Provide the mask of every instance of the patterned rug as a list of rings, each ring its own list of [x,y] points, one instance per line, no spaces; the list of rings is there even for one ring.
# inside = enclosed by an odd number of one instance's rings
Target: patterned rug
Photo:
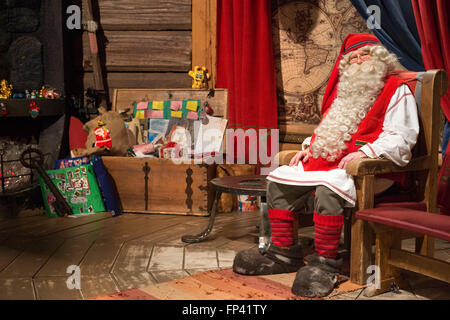
[[[221,270],[213,270],[191,275],[185,278],[148,286],[142,288],[123,291],[89,300],[321,300],[319,299],[309,299],[296,296],[291,293],[291,286],[295,278],[296,273],[283,274],[266,276],[244,276],[236,274],[230,269],[225,269]],[[363,286],[356,285],[350,282],[345,279],[341,279],[339,286],[329,296],[334,296],[343,293],[354,291],[363,288]]]

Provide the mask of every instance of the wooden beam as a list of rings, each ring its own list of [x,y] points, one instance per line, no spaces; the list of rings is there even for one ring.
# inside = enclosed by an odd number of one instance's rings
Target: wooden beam
[[[432,155],[437,155],[439,147],[440,123],[440,103],[441,97],[445,91],[443,87],[446,78],[444,73],[434,70],[424,74],[423,78],[421,104],[421,111],[423,120],[423,131],[425,138],[427,154]],[[427,204],[427,212],[437,212],[437,187],[438,165],[438,156],[433,156],[431,161],[426,184],[426,188],[429,192],[425,193],[425,200]]]
[[[401,172],[405,172],[427,170],[431,165],[431,156],[422,156],[411,160],[407,166],[402,167],[395,165],[392,161],[384,159],[376,159],[362,158],[351,161],[348,165],[346,169],[347,173],[354,176],[368,175],[376,175],[386,173]]]
[[[151,72],[147,73],[143,72],[110,72],[106,74],[106,79],[108,84],[111,101],[112,101],[113,93],[115,89],[124,88],[150,88],[154,89],[163,88],[189,88],[191,84],[191,79],[187,73],[162,72]],[[84,88],[94,87],[93,72],[87,72],[82,75]]]
[[[207,70],[211,77],[209,84],[209,88],[215,88],[216,78],[216,34],[217,12],[217,0],[196,0],[192,2],[192,67],[197,66],[203,66],[207,68]]]
[[[288,151],[293,150],[300,151],[302,146],[301,144],[287,143],[280,143],[280,147],[279,151]]]
[[[392,247],[397,248],[401,248],[401,243],[400,232],[391,227],[373,223],[369,223],[376,233],[375,250],[375,266],[378,266],[380,274],[378,275],[379,279],[375,278],[375,280],[380,282],[375,284],[380,286],[379,287],[375,286],[369,287],[363,292],[366,296],[370,297],[389,291],[392,283],[403,284],[400,273],[400,269],[388,264],[389,251]]]
[[[96,90],[105,90],[101,60],[99,54],[97,36],[96,32],[92,33],[86,32],[85,36],[89,38],[88,43],[85,47],[86,49],[89,48],[89,54],[94,76],[94,85]],[[83,6],[85,9],[86,17],[87,21],[94,21],[93,7],[92,0],[83,0]]]
[[[296,124],[287,123],[285,124],[280,124],[279,127],[280,131],[286,133],[299,135],[306,136],[311,136],[317,126],[317,125],[304,124],[300,125]]]
[[[134,31],[169,30],[191,30],[191,0],[173,0],[169,1],[165,0],[102,0],[98,2],[98,7],[101,17],[101,26],[104,31]],[[194,0],[193,3],[199,0]]]
[[[388,263],[396,267],[414,272],[428,276],[445,282],[450,283],[450,263],[433,258],[421,255],[416,254],[402,250],[395,249],[391,249],[389,258]]]
[[[105,37],[109,40],[105,50],[106,54],[106,72],[112,72],[116,71],[137,72],[151,71],[158,72],[188,72],[191,66],[191,32],[187,31],[104,31]],[[90,57],[87,34],[83,38],[84,55],[83,60],[83,66],[85,71],[92,71],[92,62]]]

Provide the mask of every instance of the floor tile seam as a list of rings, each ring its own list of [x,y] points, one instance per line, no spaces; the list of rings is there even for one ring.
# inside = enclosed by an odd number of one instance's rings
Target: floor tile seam
[[[90,224],[100,221],[106,220],[111,218],[113,217],[105,217],[94,221],[84,223],[79,225],[68,227],[66,227],[63,229],[48,233],[49,234],[44,234],[32,235],[31,237],[35,239],[40,239],[60,233],[71,229],[75,229],[81,226],[89,225]],[[61,219],[58,217],[54,217],[50,219]],[[45,222],[45,224],[43,220],[42,223],[43,225],[47,224],[48,221]],[[33,229],[30,225],[30,229],[32,230]],[[58,226],[54,226],[52,227],[56,227]],[[69,219],[71,218],[66,218]]]
[[[142,238],[148,235],[148,233],[147,233],[136,237],[125,240],[124,242],[136,241],[137,239]],[[164,231],[168,229],[172,228],[176,225],[180,224],[180,222],[178,222],[173,224],[172,224],[168,226],[158,230],[159,231]]]
[[[88,222],[78,225],[69,227],[59,230],[43,235],[35,237],[38,239],[44,238],[49,236],[56,235],[59,233],[73,229],[75,229],[81,227],[98,222],[100,222],[106,220],[112,219],[114,218],[110,216],[108,217],[100,218],[100,219],[93,221]],[[56,216],[55,219],[57,219]],[[69,219],[71,218],[66,218]],[[62,237],[65,238],[67,237]]]
[[[113,273],[113,270],[116,264],[118,258],[125,244],[125,242],[121,242],[120,246],[115,255],[110,268],[108,273],[111,274]]]
[[[94,239],[90,245],[85,251],[78,264],[79,267],[81,268],[83,265],[84,260],[85,262],[86,257],[94,245],[97,241],[99,239]]]
[[[16,261],[19,257],[20,256],[25,252],[26,249],[27,248],[23,249],[7,264],[6,265],[6,266],[1,269],[0,270],[0,278],[3,276],[1,275],[3,271],[7,269],[10,265]]]
[[[219,268],[219,264],[218,251],[216,247],[212,247],[208,248],[209,247],[204,247],[201,249],[215,251],[216,259],[217,268]],[[189,270],[185,268],[186,250],[186,246],[183,251],[183,269],[184,271]],[[197,269],[195,268],[188,268],[191,269]],[[201,268],[196,268],[199,269],[203,269]]]
[[[151,275],[150,268],[149,270],[151,260],[154,252],[155,246],[158,246],[157,243],[153,244],[151,253],[150,254],[146,269],[144,270],[147,272],[156,280],[156,279],[152,273]],[[121,247],[119,251],[121,251],[125,244],[129,242],[135,241],[140,238],[147,236],[149,234],[144,234],[137,237],[126,240],[121,244]],[[157,231],[163,231],[172,228],[177,225],[181,223],[179,222],[167,226]],[[110,272],[113,272],[113,270],[116,264],[118,255],[117,256],[114,261],[113,265]],[[180,246],[163,246],[166,247],[175,247],[180,248]],[[184,258],[184,245],[183,248],[183,260]]]
[[[118,291],[121,291],[121,286],[120,288],[119,282],[115,275],[116,274],[110,273],[108,273],[108,274],[111,278]]]
[[[8,230],[9,230],[22,227],[23,225],[24,224],[19,224],[21,225],[9,226],[2,228],[0,228],[0,233],[3,233],[3,231]],[[34,222],[37,224],[38,224],[42,221],[37,219]],[[33,221],[31,222],[29,223],[33,223]],[[17,218],[20,219],[22,218]],[[1,224],[1,220],[0,222]]]
[[[60,245],[57,246],[53,251],[47,258],[45,261],[32,276],[32,279],[34,279],[42,269],[50,260],[59,249],[63,246],[66,241],[67,240],[63,239]]]
[[[153,257],[155,249],[155,245],[153,245],[151,249],[151,250],[147,264],[146,268],[145,269],[146,272],[149,272],[150,267],[150,263]],[[152,276],[153,278],[153,275]]]
[[[39,295],[39,291],[35,282],[36,281],[42,281],[57,278],[68,279],[68,277],[64,276],[45,276],[43,277],[36,277],[31,280],[35,297],[35,300],[44,300],[46,299],[41,299]],[[78,291],[78,292],[83,300],[84,298],[81,288],[79,289],[72,289]],[[82,276],[81,279],[79,280],[82,280]]]
[[[153,254],[154,248],[154,246],[152,246],[150,255],[149,256],[148,260],[147,265],[143,272],[139,272],[139,274],[141,274],[145,273],[149,274],[154,281],[157,282],[156,279],[153,274],[152,275],[149,269],[150,262]],[[120,289],[119,282],[117,279],[116,272],[120,272],[120,268],[117,269],[117,261],[115,261],[109,273],[110,274],[113,276],[116,281],[116,282]],[[120,249],[121,252],[123,248],[125,243],[124,242]],[[120,254],[120,252],[117,256],[117,259]]]

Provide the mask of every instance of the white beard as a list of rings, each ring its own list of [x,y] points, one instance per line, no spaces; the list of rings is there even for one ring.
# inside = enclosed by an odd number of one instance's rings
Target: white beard
[[[347,147],[344,142],[350,141],[352,136],[357,130],[360,123],[366,116],[384,87],[388,66],[374,55],[370,60],[360,64],[352,64],[347,66],[341,73],[337,96],[330,108],[327,114],[315,130],[315,138],[311,146],[311,154],[315,158],[321,157],[331,162],[336,160]]]

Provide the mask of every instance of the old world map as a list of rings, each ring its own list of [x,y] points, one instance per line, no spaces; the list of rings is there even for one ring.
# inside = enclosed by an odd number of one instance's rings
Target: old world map
[[[301,1],[277,0],[273,8],[273,32],[275,63],[276,66],[279,122],[291,124],[318,124],[321,118],[320,109],[327,82],[339,52],[342,42],[349,33],[370,32],[365,22],[360,16],[349,0],[305,0]]]

